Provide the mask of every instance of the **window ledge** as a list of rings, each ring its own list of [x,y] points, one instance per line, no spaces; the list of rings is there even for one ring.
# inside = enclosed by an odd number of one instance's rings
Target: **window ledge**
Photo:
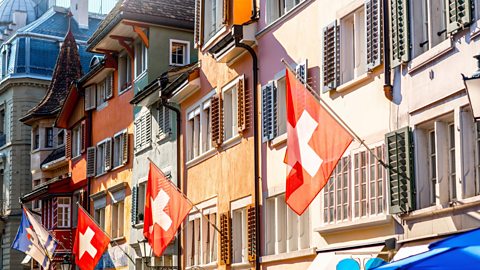
[[[80,160],[82,158],[82,154],[79,154],[79,155],[72,157],[71,156],[71,161],[75,161],[73,162]]]
[[[440,43],[426,52],[418,56],[411,61],[408,69],[408,73],[410,74],[415,72],[429,64],[454,49],[454,45],[453,38],[450,37]]]
[[[203,46],[202,44],[201,51],[208,51],[216,42],[220,37],[224,37],[223,36],[227,31],[227,27],[224,25],[217,33],[206,42],[205,42]],[[203,36],[203,33],[202,34]]]
[[[134,224],[132,227],[136,229],[143,229],[144,227],[144,223],[142,222],[143,223]]]
[[[187,169],[192,167],[206,160],[215,155],[217,151],[215,150],[217,149],[213,148],[202,154],[187,162],[186,165]]]
[[[225,150],[234,146],[240,143],[242,138],[242,135],[240,134],[236,134],[236,135],[223,142],[221,146],[222,150]]]
[[[473,197],[467,198],[459,200],[452,202],[447,205],[436,205],[414,211],[408,214],[401,216],[402,220],[408,221],[420,219],[427,217],[445,215],[451,215],[457,211],[459,211],[474,207],[478,207],[480,204],[480,196],[475,196]]]
[[[190,270],[203,269],[207,269],[205,270],[212,269],[216,269],[218,267],[218,263],[216,262],[211,263],[202,265],[198,265],[185,267],[186,270]]]
[[[112,238],[110,242],[113,243],[123,241],[126,239],[125,236],[119,236],[121,237]]]
[[[265,263],[274,262],[293,259],[296,258],[305,257],[309,256],[316,255],[316,248],[306,248],[308,249],[304,249],[286,253],[281,253],[279,254],[262,256],[260,259],[260,263]]]
[[[97,112],[98,111],[101,111],[102,110],[108,106],[108,101],[106,101],[96,107]]]
[[[172,133],[173,132],[168,132],[168,133],[160,135],[157,135],[157,143],[160,144],[166,141],[170,140]]]
[[[250,269],[251,265],[250,262],[241,262],[239,263],[235,263],[231,264],[231,269]]]
[[[383,225],[391,223],[392,219],[391,215],[380,215],[373,217],[363,218],[352,221],[348,221],[336,224],[327,224],[321,227],[315,228],[314,231],[323,234],[334,233],[349,230],[376,226]]]
[[[278,136],[272,140],[271,139],[270,146],[273,148],[277,148],[279,146],[284,144],[287,140],[287,137],[288,135],[286,131],[284,134]]]
[[[118,94],[119,96],[123,94],[129,90],[132,89],[132,84],[129,85],[129,86],[119,91],[118,90]]]
[[[122,164],[112,168],[111,171],[114,171],[126,166],[126,164],[123,164],[122,162]]]
[[[147,74],[148,72],[148,68],[146,69],[136,77],[135,76],[134,83],[135,83],[140,80],[144,78]]]
[[[352,89],[357,87],[361,84],[373,78],[373,77],[372,73],[368,72],[355,78],[345,83],[344,83],[336,88],[335,91],[341,93],[339,92],[344,92]]]
[[[108,172],[109,171],[104,171],[106,172],[103,172],[100,174],[95,175],[95,178],[98,178],[107,174]]]

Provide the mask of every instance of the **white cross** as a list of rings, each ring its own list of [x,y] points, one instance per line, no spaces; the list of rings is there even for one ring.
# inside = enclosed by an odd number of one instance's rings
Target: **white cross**
[[[152,224],[149,228],[150,233],[153,233],[153,229],[155,224],[158,224],[164,231],[168,231],[172,224],[172,220],[169,215],[165,213],[164,209],[168,204],[170,198],[166,192],[162,189],[158,192],[158,193],[155,199],[151,198],[150,197],[152,208]]]
[[[323,161],[317,153],[310,147],[309,142],[314,132],[318,125],[317,121],[315,121],[308,112],[304,110],[295,128],[297,133],[301,160],[299,161],[305,170],[311,177],[315,176],[319,169]]]
[[[80,260],[86,251],[93,259],[97,253],[97,249],[92,245],[91,241],[95,235],[95,232],[89,227],[87,227],[85,234],[81,233],[79,234],[80,239],[79,247],[80,251],[79,258]]]

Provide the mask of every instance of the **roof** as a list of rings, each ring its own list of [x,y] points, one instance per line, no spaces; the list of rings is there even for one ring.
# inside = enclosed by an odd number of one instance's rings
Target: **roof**
[[[50,162],[55,161],[63,157],[65,157],[65,147],[59,147],[50,153],[41,164],[40,168],[41,167],[44,165],[49,163]]]
[[[189,29],[193,29],[194,21],[194,10],[195,4],[194,0],[120,0],[103,21],[95,32],[91,37],[88,42],[90,44],[89,49],[96,45],[115,25],[123,19],[128,19],[148,23]]]
[[[67,95],[70,84],[82,76],[82,68],[76,42],[72,32],[68,31],[60,50],[52,77],[52,80],[42,101],[28,112],[21,120],[23,122],[27,122],[36,117],[55,116],[61,108],[62,105]]]
[[[38,18],[41,12],[38,8],[37,3],[32,0],[2,0],[0,3],[0,23],[13,23],[13,12],[18,11],[25,12],[27,16],[27,23],[31,23]]]

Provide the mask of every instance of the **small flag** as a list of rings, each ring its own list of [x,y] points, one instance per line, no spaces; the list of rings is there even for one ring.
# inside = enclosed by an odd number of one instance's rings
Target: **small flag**
[[[332,117],[330,113],[324,108],[320,104],[305,87],[302,83],[298,81],[289,69],[286,76],[287,86],[287,148],[284,162],[289,166],[286,182],[286,202],[292,210],[299,215],[303,213],[328,181],[340,158],[353,140],[352,135]]]
[[[186,217],[192,208],[192,205],[174,185],[169,181],[158,167],[150,161],[150,166],[146,194],[144,225],[144,235],[152,248],[155,255],[159,257],[174,238],[179,227]]]
[[[40,223],[37,219],[36,220],[27,208],[23,208],[21,223],[14,241],[12,244],[12,248],[20,251],[28,255],[36,261],[45,269],[49,269],[52,258],[58,244],[48,232]]]
[[[93,270],[102,256],[105,250],[108,246],[110,242],[109,238],[95,222],[89,216],[82,207],[79,207],[77,228],[75,241],[73,251],[75,255],[75,261],[79,268],[83,270]]]

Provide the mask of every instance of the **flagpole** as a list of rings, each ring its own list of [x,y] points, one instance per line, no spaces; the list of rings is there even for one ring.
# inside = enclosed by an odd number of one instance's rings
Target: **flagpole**
[[[374,156],[374,157],[381,165],[387,169],[394,169],[389,167],[383,160],[379,158],[375,152],[365,143],[365,141],[360,138],[343,120],[328,104],[328,103],[324,101],[318,93],[316,93],[314,89],[306,82],[305,81],[305,85],[307,89],[318,101],[324,105],[327,109],[336,119],[360,144],[364,146],[369,153]],[[281,60],[290,71],[296,75],[296,71],[289,65],[283,57]]]
[[[96,224],[105,235],[109,238],[111,242],[115,243],[115,245],[119,247],[122,252],[128,257],[131,262],[135,265],[135,262],[131,257],[118,243],[118,242],[109,235],[96,221],[90,214],[86,209],[81,206],[79,202],[75,203],[84,211],[91,220],[92,221]]]
[[[190,203],[195,210],[199,212],[202,218],[206,220],[209,224],[213,226],[216,231],[221,235],[222,234],[221,232],[216,225],[211,222],[202,212],[178,187],[169,179],[165,177],[176,189],[179,193],[181,193],[184,198]],[[147,157],[147,158],[158,170],[162,171],[153,161],[150,157]],[[178,175],[181,172],[177,172]]]

